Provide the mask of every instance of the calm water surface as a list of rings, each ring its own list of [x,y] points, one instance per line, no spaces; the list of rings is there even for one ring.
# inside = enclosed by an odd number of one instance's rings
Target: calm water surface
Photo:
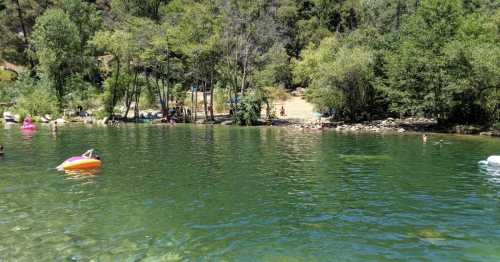
[[[66,125],[55,136],[45,127],[33,134],[22,134],[17,127],[0,130],[0,142],[6,146],[7,153],[0,161],[0,261],[327,261],[500,261],[500,173],[479,168],[477,162],[493,154],[500,154],[500,139],[433,135],[425,146],[418,135],[342,134],[331,132],[306,132],[281,128],[258,128],[131,125],[113,128]],[[102,171],[94,176],[78,176],[59,173],[53,169],[65,158],[82,153],[88,148],[96,148],[104,160]],[[442,146],[433,143],[440,139],[446,140]]]

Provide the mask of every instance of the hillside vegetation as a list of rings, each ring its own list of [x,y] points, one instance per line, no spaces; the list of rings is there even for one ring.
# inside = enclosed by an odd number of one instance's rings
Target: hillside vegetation
[[[91,1],[69,0],[1,0],[0,5],[0,57],[9,62],[29,68],[14,80],[0,82],[0,103],[16,103],[16,111],[33,114],[59,114],[65,110],[80,107],[97,110],[99,115],[139,115],[139,108],[157,108],[165,113],[174,106],[183,113],[194,110],[191,91],[204,93],[201,108],[207,121],[214,118],[214,108],[230,110],[239,124],[255,124],[261,110],[272,107],[273,96],[298,87],[304,87],[306,99],[322,112],[336,112],[335,119],[351,122],[378,119],[390,116],[419,116],[436,118],[440,123],[479,124],[491,125],[499,121],[500,115],[500,19],[499,2],[495,0],[259,0],[101,0]]]

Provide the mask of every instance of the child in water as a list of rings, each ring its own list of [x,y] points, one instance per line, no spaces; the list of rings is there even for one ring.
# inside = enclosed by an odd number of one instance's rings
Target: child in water
[[[99,155],[93,153],[94,149],[89,149],[80,156],[86,159],[92,159],[101,160],[100,156],[97,156]],[[55,168],[59,171],[63,171],[64,169],[64,165],[66,162],[66,161],[64,162]]]
[[[94,149],[90,149],[88,150],[83,154],[81,156],[88,159],[95,159],[99,160],[101,159],[99,155],[93,153],[94,151]]]
[[[24,125],[32,124],[32,119],[30,115],[26,116],[23,122],[23,126]]]

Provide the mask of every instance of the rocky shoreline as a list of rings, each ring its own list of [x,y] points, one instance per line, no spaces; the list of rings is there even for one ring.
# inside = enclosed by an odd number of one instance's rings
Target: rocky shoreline
[[[325,121],[320,125],[317,123],[306,124],[302,123],[296,123],[291,125],[294,127],[304,129],[321,129],[323,128],[332,129],[339,132],[371,132],[375,133],[390,132],[404,133],[405,132],[417,132],[442,133],[472,135],[479,135],[500,137],[500,129],[493,130],[482,126],[464,125],[443,126],[439,125],[435,119],[421,118],[407,118],[403,119],[387,118],[388,119],[380,120],[368,121],[361,123],[355,123],[335,122]]]
[[[389,118],[382,120],[367,121],[360,123],[350,123],[329,121],[323,118],[321,122],[316,122],[308,123],[304,121],[296,121],[292,122],[281,119],[275,119],[270,121],[260,120],[260,126],[286,126],[301,129],[311,129],[316,130],[327,129],[334,130],[338,132],[371,132],[375,133],[392,132],[402,133],[409,132],[447,133],[451,134],[480,135],[496,137],[500,137],[500,129],[489,129],[483,126],[465,125],[440,126],[435,119],[423,118],[407,118],[401,119],[393,118]],[[110,118],[98,119],[91,117],[71,117],[63,119],[56,119],[60,124],[67,122],[72,122],[89,124],[112,125],[116,125],[124,121],[111,120]],[[227,125],[235,125],[230,117],[225,115],[221,115],[216,117],[215,121],[207,121],[204,119],[198,119],[194,124]],[[143,123],[161,124],[166,122],[159,119],[140,119],[140,121],[129,121],[135,123]]]
[[[480,135],[500,137],[500,130],[490,130],[483,126],[465,125],[459,125],[443,126],[438,124],[436,120],[423,118],[412,118],[400,119],[388,118],[386,119],[354,124],[334,123],[329,124],[331,128],[335,129],[337,131],[345,131],[354,132],[358,131],[371,132],[396,132],[400,133],[409,132],[419,132],[444,133],[470,135]]]

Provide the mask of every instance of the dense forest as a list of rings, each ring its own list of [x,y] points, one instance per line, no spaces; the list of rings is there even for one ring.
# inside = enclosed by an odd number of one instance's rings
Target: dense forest
[[[156,108],[165,112],[171,107],[191,108],[195,91],[203,93],[203,99],[199,103],[207,119],[213,119],[215,111],[230,110],[237,122],[244,124],[254,124],[263,109],[272,117],[269,104],[287,90],[305,88],[305,97],[324,113],[335,110],[337,119],[354,122],[393,116],[399,117],[414,116],[432,117],[443,123],[480,124],[494,124],[500,120],[500,2],[495,0],[184,0],[0,0],[0,61],[24,70],[3,70],[0,86],[0,103],[13,106],[20,114],[57,114],[80,107],[94,109],[99,116],[139,114],[139,108]]]

